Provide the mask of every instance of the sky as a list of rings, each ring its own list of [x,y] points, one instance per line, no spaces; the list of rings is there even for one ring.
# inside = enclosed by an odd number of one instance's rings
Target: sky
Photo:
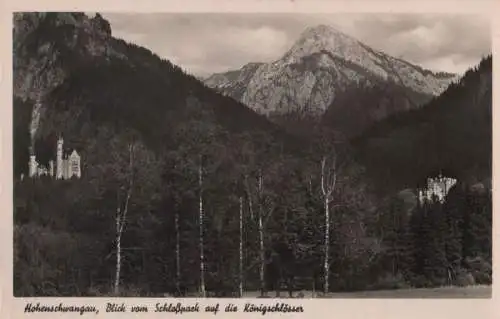
[[[111,24],[113,36],[146,47],[155,53],[197,76],[204,77],[214,73],[237,69],[250,62],[271,62],[280,58],[293,44],[307,27],[323,24],[330,25],[372,47],[395,57],[401,58],[431,70],[455,73],[462,73],[479,62],[481,58],[491,52],[491,38],[490,21],[488,16],[456,14],[380,14],[372,13],[332,14],[220,13],[145,13],[138,14],[112,13],[101,13]]]

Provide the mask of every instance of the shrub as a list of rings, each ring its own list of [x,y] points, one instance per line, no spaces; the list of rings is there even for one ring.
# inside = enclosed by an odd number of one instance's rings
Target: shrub
[[[375,290],[394,289],[403,289],[411,287],[408,284],[401,273],[398,273],[395,275],[388,273],[378,279],[376,283],[371,286],[371,289]]]
[[[422,275],[417,275],[413,277],[412,276],[411,283],[415,288],[427,288],[432,286],[432,285],[428,278]]]
[[[467,258],[465,262],[467,268],[470,272],[474,279],[477,284],[492,284],[492,264],[481,257],[478,256],[473,258]]]
[[[101,248],[94,243],[92,239],[81,234],[54,230],[31,223],[19,226],[18,224],[14,229],[14,296],[79,296],[85,293],[85,287],[88,283],[88,279],[99,266],[100,255],[94,252]]]
[[[471,273],[464,269],[460,269],[457,272],[456,278],[454,284],[458,286],[463,287],[473,285],[476,283],[474,277]]]

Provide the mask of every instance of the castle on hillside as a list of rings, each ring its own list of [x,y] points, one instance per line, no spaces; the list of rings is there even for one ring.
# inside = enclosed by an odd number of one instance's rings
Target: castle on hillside
[[[457,180],[449,177],[443,177],[440,173],[437,178],[427,178],[427,184],[426,188],[419,190],[418,200],[422,204],[426,202],[432,202],[436,197],[439,202],[444,203],[445,198],[449,191],[457,182]]]
[[[30,148],[29,173],[29,177],[49,176],[58,179],[69,179],[73,177],[80,178],[81,176],[81,160],[80,156],[75,150],[71,150],[71,152],[65,152],[63,145],[64,142],[62,137],[60,137],[57,142],[57,146],[56,163],[52,160],[48,161],[50,166],[46,167],[38,163],[32,148]]]

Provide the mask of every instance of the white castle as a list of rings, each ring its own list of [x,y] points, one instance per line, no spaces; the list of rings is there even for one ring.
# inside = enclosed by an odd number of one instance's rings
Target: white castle
[[[63,151],[63,139],[61,136],[57,142],[57,153],[55,166],[53,160],[49,160],[49,167],[45,167],[37,162],[36,157],[31,147],[30,149],[29,172],[29,177],[46,176],[54,177],[57,179],[69,179],[74,176],[80,179],[81,175],[81,159],[79,154],[74,149],[69,155]]]
[[[440,173],[437,178],[427,178],[427,187],[423,189],[419,190],[419,201],[422,205],[425,202],[432,202],[435,196],[439,202],[444,203],[445,198],[449,191],[457,182],[457,180],[449,177],[443,177]]]

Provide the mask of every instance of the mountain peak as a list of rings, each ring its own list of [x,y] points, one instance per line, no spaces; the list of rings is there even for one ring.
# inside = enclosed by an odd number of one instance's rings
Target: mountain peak
[[[340,31],[332,26],[322,24],[305,29],[289,51],[285,55],[282,59],[290,63],[294,63],[300,61],[301,58],[320,52],[329,52],[336,56],[349,60],[349,56],[359,56],[364,49],[361,43],[354,38]]]
[[[344,32],[340,30],[336,27],[331,25],[321,24],[317,25],[308,27],[303,31],[299,37],[299,39],[301,38],[312,37],[324,37],[341,36],[351,38],[351,37]]]
[[[113,50],[110,42],[111,34],[111,27],[108,21],[98,14],[91,18],[80,12],[30,12],[28,13],[14,13],[13,18],[13,43],[14,53],[13,57],[14,77],[13,81],[14,89],[14,95],[24,101],[28,99],[35,101],[42,100],[44,95],[63,82],[69,71],[85,62],[89,61],[89,57],[102,57],[116,54],[116,50]]]
[[[111,36],[111,28],[110,23],[97,12],[92,18],[83,13],[77,12],[30,12],[28,13],[14,13],[13,18],[13,36],[15,45],[24,41],[26,37],[32,32],[36,30],[40,33],[44,30],[53,30],[58,27],[71,26],[90,34],[99,34],[102,36],[107,37]]]
[[[323,24],[319,24],[319,25],[308,27],[303,31],[301,35],[304,36],[308,36],[316,34],[321,35],[321,34],[336,33],[343,33],[334,27],[330,25]]]

